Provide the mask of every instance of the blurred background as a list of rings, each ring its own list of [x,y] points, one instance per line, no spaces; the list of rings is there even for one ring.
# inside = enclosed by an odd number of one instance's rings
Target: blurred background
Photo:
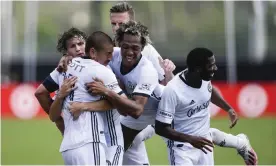
[[[225,98],[235,109],[241,117],[240,121],[234,129],[230,130],[226,113],[212,105],[212,126],[233,134],[246,133],[249,137],[253,146],[259,155],[260,164],[276,164],[276,159],[272,152],[274,146],[276,148],[276,122],[276,33],[276,1],[248,1],[244,2],[236,1],[179,1],[175,2],[167,1],[162,2],[152,1],[129,1],[136,13],[136,20],[140,21],[148,27],[154,46],[163,58],[171,59],[177,66],[175,74],[186,67],[185,60],[189,51],[195,47],[207,47],[214,52],[219,70],[216,74],[213,82]],[[58,35],[72,27],[79,28],[88,34],[99,29],[112,35],[111,27],[109,19],[109,10],[116,1],[52,1],[1,1],[1,117],[2,139],[1,154],[2,164],[63,164],[61,156],[58,150],[62,138],[57,130],[40,108],[33,94],[37,86],[56,66],[61,56],[56,50]],[[150,158],[151,164],[167,164],[167,154],[164,142],[157,136],[146,142]],[[215,152],[215,164],[243,164],[242,160],[233,149],[216,147]],[[156,147],[163,149],[156,152]]]

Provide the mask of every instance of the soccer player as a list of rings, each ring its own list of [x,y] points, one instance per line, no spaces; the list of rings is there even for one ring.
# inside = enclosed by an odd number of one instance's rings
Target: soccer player
[[[235,148],[238,152],[243,158],[246,164],[250,158],[255,158],[257,161],[257,155],[252,155],[250,147],[248,144],[248,140],[244,134],[240,134],[236,136],[229,134],[223,132],[215,128],[211,128],[210,132],[212,136],[213,143],[222,147],[228,147]],[[171,64],[172,62],[168,60],[161,61],[160,66],[157,59],[162,56],[156,51],[152,45],[148,44],[144,48],[141,55],[145,56],[152,62],[158,73],[159,79],[164,85],[172,79],[173,75],[172,71],[176,68]],[[135,20],[135,12],[132,6],[126,2],[119,2],[111,7],[110,12],[110,21],[112,28],[114,34],[121,24],[128,22],[130,20]],[[129,155],[128,151],[130,151],[146,139],[151,138],[155,134],[154,129],[150,124],[146,129],[142,130],[135,138],[133,142],[133,147],[128,150],[125,154],[124,159],[129,158],[128,161],[124,162],[125,164],[130,165],[136,164],[135,161],[139,160],[140,157],[139,154],[146,154],[142,151],[137,153],[133,152]],[[216,105],[222,109],[228,112],[231,122],[230,128],[234,127],[237,122],[238,118],[236,113],[234,109],[223,99],[217,91],[216,88],[212,88],[212,100],[211,98],[212,103]],[[165,73],[165,81],[162,82],[162,73]],[[132,163],[131,158],[135,158],[133,162]]]
[[[150,44],[145,45],[144,49],[142,51],[142,55],[152,62],[153,66],[154,66],[158,73],[158,78],[160,83],[164,85],[166,85],[173,77],[174,76],[173,71],[175,70],[175,66],[173,62],[171,60],[167,59],[163,60],[162,58],[155,48],[149,43]],[[126,152],[124,155],[124,164],[129,165],[140,164],[140,162],[135,162],[141,160],[141,158],[145,158],[145,160],[141,162],[144,163],[149,163],[148,158],[145,154],[147,154],[147,152],[140,149],[138,149],[142,146],[146,147],[143,140],[145,140],[151,137],[155,134],[154,129],[151,125],[149,125],[135,137],[133,144]],[[112,27],[112,30],[115,37],[116,31],[120,25],[129,21],[130,20],[135,20],[135,12],[131,5],[126,2],[119,2],[111,7],[109,13],[110,22]],[[115,39],[114,42],[118,47],[118,42],[117,44]],[[147,149],[145,148],[141,148],[145,150]],[[140,156],[140,155],[144,155],[145,156]]]
[[[70,29],[62,34],[58,40],[57,49],[60,53],[69,57],[73,57],[82,56],[85,54],[85,41],[87,37],[85,33],[76,28],[70,28]],[[49,114],[49,110],[51,105],[53,101],[48,90],[47,90],[43,84],[41,84],[37,89],[35,93],[35,95],[41,106],[46,113]],[[63,135],[64,131],[64,124],[63,119],[60,115],[59,120],[55,121],[56,126]],[[68,59],[66,58],[63,56],[60,61],[58,68],[59,72],[60,71],[66,66],[67,62],[64,61]]]
[[[212,86],[211,81],[217,68],[213,52],[205,48],[195,48],[188,54],[186,62],[188,67],[189,68],[181,72],[174,77],[165,88],[158,109],[156,118],[155,129],[156,133],[161,136],[166,138],[169,160],[171,165],[214,165],[212,138],[210,134],[210,117],[209,104],[211,100],[212,92]],[[253,158],[249,158],[247,164],[256,164]]]

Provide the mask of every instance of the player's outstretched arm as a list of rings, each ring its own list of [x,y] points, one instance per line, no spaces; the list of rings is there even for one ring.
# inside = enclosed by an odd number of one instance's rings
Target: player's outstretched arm
[[[49,115],[51,121],[56,122],[60,117],[62,110],[62,105],[65,98],[65,97],[69,95],[69,93],[75,89],[77,88],[73,86],[76,83],[77,79],[77,77],[70,77],[72,78],[65,79],[56,97],[56,98],[52,104],[50,108]]]
[[[206,138],[194,136],[178,132],[175,130],[171,128],[171,124],[164,123],[157,120],[156,119],[155,126],[155,130],[156,134],[160,135],[171,140],[182,142],[187,142],[189,143],[196,148],[200,149],[205,153],[207,154],[206,150],[212,152],[212,149],[209,147],[214,147],[212,142]]]
[[[237,114],[233,108],[228,104],[218,92],[216,88],[213,87],[212,89],[211,102],[214,104],[227,112],[228,112],[228,114],[230,118],[231,123],[230,128],[234,127],[236,124],[238,120],[238,118]]]

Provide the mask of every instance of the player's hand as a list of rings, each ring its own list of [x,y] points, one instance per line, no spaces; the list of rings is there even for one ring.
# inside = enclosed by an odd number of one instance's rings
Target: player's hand
[[[62,72],[66,72],[67,71],[67,67],[69,63],[74,58],[72,56],[64,55],[60,60],[58,66],[57,67],[57,71],[61,73]]]
[[[196,148],[200,149],[206,154],[207,154],[207,150],[208,151],[212,152],[212,148],[214,148],[214,147],[213,143],[209,140],[205,138],[196,136],[191,136],[190,138],[189,136],[189,140],[188,142],[193,146]]]
[[[78,118],[82,112],[83,107],[82,104],[83,103],[77,102],[70,102],[68,107],[69,111],[73,116],[73,120],[79,119]]]
[[[93,95],[105,95],[105,92],[109,91],[108,90],[105,86],[102,80],[101,80],[97,78],[92,78],[95,80],[93,81],[94,82],[88,83],[86,85],[88,92],[92,94]]]
[[[76,84],[78,78],[74,76],[69,78],[68,78],[64,80],[63,84],[62,84],[60,89],[59,90],[58,97],[63,99],[64,98],[68,95],[69,95],[69,93],[77,88],[75,85],[75,82]]]
[[[236,124],[238,120],[239,119],[237,114],[234,109],[230,109],[228,112],[229,117],[231,122],[230,128],[233,128]]]
[[[162,57],[158,57],[159,63],[162,68],[163,68],[165,73],[171,73],[175,70],[176,66],[175,65],[171,60],[167,59],[163,60]]]

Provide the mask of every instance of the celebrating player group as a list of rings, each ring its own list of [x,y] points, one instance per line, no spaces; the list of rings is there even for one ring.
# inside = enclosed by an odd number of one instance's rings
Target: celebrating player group
[[[223,99],[212,85],[211,81],[217,69],[214,53],[206,48],[195,48],[190,51],[186,59],[187,68],[174,76],[175,65],[171,60],[162,58],[152,45],[147,27],[140,23],[135,21],[135,12],[131,5],[125,2],[120,2],[111,7],[109,15],[114,37],[112,38],[102,31],[96,31],[88,36],[77,28],[72,28],[64,32],[60,37],[57,43],[57,50],[63,55],[58,65],[36,90],[35,95],[44,110],[60,131],[63,137],[60,149],[65,165],[150,165],[144,141],[151,138],[155,133],[163,138],[167,148],[169,165],[214,165],[213,149],[215,144],[222,147],[235,148],[247,165],[257,165],[257,155],[251,146],[249,140],[245,134],[232,135],[214,128],[210,128],[210,114],[209,107],[210,101],[228,113],[231,123],[230,128],[234,127],[238,120],[235,110]],[[55,92],[55,96],[51,98],[50,93]]]

